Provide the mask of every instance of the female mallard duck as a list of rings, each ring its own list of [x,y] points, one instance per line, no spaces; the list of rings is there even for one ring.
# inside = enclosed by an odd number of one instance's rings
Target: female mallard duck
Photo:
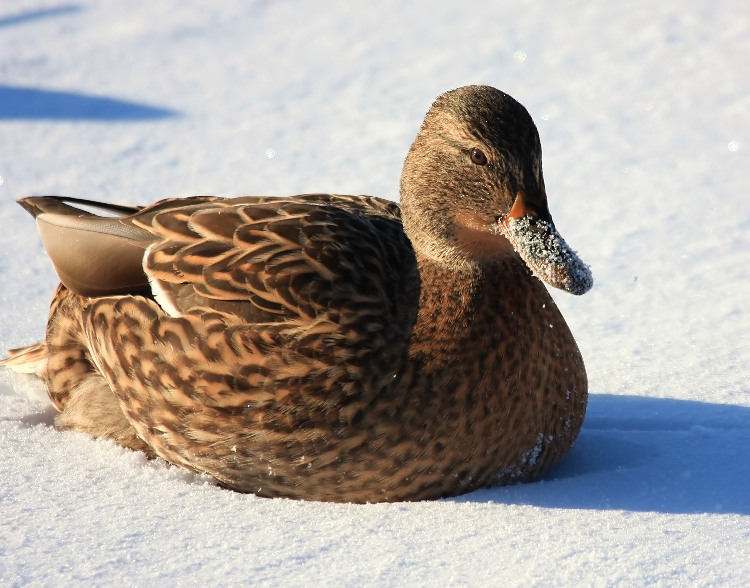
[[[110,213],[104,218],[72,206],[81,200],[52,197],[26,198],[19,203],[35,216],[44,243],[61,281],[51,308],[45,343],[12,352],[5,365],[40,375],[59,414],[55,425],[104,437],[196,472],[208,473],[225,486],[242,492],[316,500],[366,502],[430,499],[463,493],[481,487],[530,479],[556,463],[570,447],[582,426],[587,400],[587,380],[583,361],[571,332],[541,281],[579,295],[592,287],[591,273],[557,233],[547,208],[538,132],[528,112],[511,97],[491,87],[469,86],[446,93],[434,102],[406,159],[401,182],[401,205],[373,197],[320,194],[291,197],[189,198],[167,200],[142,208],[87,203]]]

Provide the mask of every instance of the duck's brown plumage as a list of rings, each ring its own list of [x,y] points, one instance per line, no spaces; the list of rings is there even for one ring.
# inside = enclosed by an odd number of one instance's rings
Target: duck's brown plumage
[[[104,219],[73,206],[81,201],[54,197],[28,198],[20,202],[36,217],[45,245],[62,281],[53,301],[45,342],[13,353],[5,362],[14,369],[33,371],[41,376],[58,411],[57,427],[86,431],[216,478],[224,485],[243,492],[317,500],[365,502],[426,499],[459,494],[482,486],[531,479],[559,460],[575,440],[586,412],[587,382],[583,362],[573,336],[537,275],[578,295],[592,286],[588,270],[557,234],[546,206],[538,133],[526,110],[509,96],[486,86],[469,86],[445,94],[434,103],[407,158],[402,178],[401,205],[371,197],[315,194],[286,198],[263,197],[170,199],[145,208],[99,205],[117,216]]]

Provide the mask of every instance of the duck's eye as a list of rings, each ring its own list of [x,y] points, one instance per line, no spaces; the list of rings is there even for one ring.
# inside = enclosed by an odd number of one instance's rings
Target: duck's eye
[[[477,148],[473,148],[471,152],[471,160],[474,164],[482,166],[486,165],[488,162],[486,155],[481,150]]]

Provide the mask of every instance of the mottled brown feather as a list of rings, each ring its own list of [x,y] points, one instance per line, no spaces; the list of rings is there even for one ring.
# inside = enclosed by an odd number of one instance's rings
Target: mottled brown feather
[[[466,87],[443,95],[434,103],[405,162],[400,205],[374,197],[315,194],[287,198],[265,197],[170,199],[142,208],[112,208],[139,239],[153,235],[142,261],[152,292],[86,297],[60,285],[52,304],[45,342],[4,362],[14,368],[35,366],[61,415],[56,425],[108,438],[194,471],[208,473],[225,486],[242,492],[316,500],[367,502],[431,499],[490,485],[533,479],[566,454],[582,425],[587,399],[587,376],[576,342],[538,275],[549,275],[578,294],[590,288],[590,273],[569,248],[551,273],[544,265],[549,247],[564,246],[547,210],[538,134],[526,110],[511,98],[490,87]],[[54,226],[58,215],[72,214],[64,199],[26,199],[24,207]],[[481,147],[488,159],[482,165],[471,160],[472,149]],[[509,226],[511,213],[527,223]]]

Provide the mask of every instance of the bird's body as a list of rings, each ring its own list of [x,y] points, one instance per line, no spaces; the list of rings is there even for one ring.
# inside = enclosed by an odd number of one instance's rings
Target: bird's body
[[[26,199],[21,203],[32,212],[62,283],[53,300],[45,343],[10,354],[8,365],[40,374],[59,413],[56,426],[106,437],[197,472],[206,472],[226,486],[243,492],[317,500],[364,502],[426,499],[457,494],[488,485],[531,479],[559,460],[575,440],[586,412],[587,382],[581,354],[562,316],[537,275],[577,294],[591,286],[589,271],[559,237],[547,213],[537,132],[523,107],[501,92],[487,87],[467,87],[446,94],[434,104],[404,166],[401,206],[378,198],[316,194],[286,198],[264,197],[171,199],[146,208],[101,206],[117,216],[101,218],[70,205],[80,201],[48,197]]]

